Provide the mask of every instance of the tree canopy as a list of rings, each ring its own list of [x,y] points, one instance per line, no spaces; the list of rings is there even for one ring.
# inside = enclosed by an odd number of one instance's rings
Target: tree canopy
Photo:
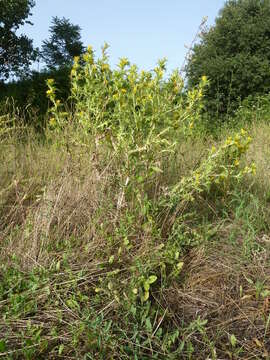
[[[31,9],[35,4],[34,0],[0,0],[0,79],[8,79],[12,74],[18,75],[25,71],[30,65],[31,61],[35,59],[36,53],[33,47],[33,42],[25,34],[17,35],[16,33],[19,28],[26,23],[30,23],[27,19],[31,14]]]
[[[50,27],[50,36],[49,40],[43,41],[41,54],[43,59],[48,67],[52,69],[59,68],[64,66],[71,65],[75,56],[79,56],[84,52],[84,48],[83,44],[81,40],[81,30],[79,26],[71,23],[69,19],[63,18],[53,17],[52,24]]]
[[[193,86],[199,83],[201,77],[205,75],[209,78],[210,84],[206,95],[208,110],[219,114],[232,111],[237,105],[239,99],[243,99],[251,95],[262,94],[270,91],[270,0],[231,0],[226,2],[215,22],[215,25],[201,34],[201,41],[193,47],[193,53],[186,67],[189,85]]]

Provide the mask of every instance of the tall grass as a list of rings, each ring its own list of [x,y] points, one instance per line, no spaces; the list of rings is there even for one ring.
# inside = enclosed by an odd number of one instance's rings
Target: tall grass
[[[110,68],[105,47],[101,59],[95,59],[91,47],[82,59],[76,59],[72,72],[72,108],[69,112],[59,100],[53,79],[48,82],[48,93],[51,103],[49,127],[45,130],[46,140],[41,143],[30,130],[16,128],[3,134],[1,139],[0,198],[1,281],[0,290],[0,354],[7,359],[71,358],[76,359],[170,359],[267,358],[269,349],[269,314],[268,301],[270,294],[269,269],[269,171],[266,160],[269,146],[269,126],[262,122],[259,128],[254,124],[245,130],[225,129],[222,135],[204,137],[202,116],[203,92],[208,80],[203,78],[199,87],[186,94],[178,72],[164,80],[165,62],[161,60],[154,71],[140,73],[123,58],[115,71]]]

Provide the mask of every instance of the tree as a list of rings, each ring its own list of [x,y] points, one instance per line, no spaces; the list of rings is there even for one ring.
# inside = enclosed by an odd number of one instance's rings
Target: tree
[[[210,83],[206,96],[208,110],[219,114],[230,113],[236,108],[239,101],[251,95],[263,94],[270,91],[270,0],[231,0],[226,2],[215,22],[215,25],[201,34],[201,41],[193,47],[192,55],[186,67],[189,87],[197,84],[202,76],[205,75],[209,78]]]
[[[9,78],[12,75],[19,75],[27,69],[32,61],[35,59],[36,51],[34,50],[32,40],[24,35],[17,35],[16,33],[19,28],[26,23],[31,24],[27,19],[31,14],[31,9],[35,4],[34,0],[0,0],[0,79],[4,80]]]
[[[52,24],[50,28],[50,36],[49,40],[43,41],[41,55],[47,66],[51,69],[61,68],[62,67],[71,65],[74,57],[82,54],[85,50],[83,44],[81,40],[80,27],[76,25],[71,24],[69,20],[65,18],[61,19],[57,17],[53,17]]]

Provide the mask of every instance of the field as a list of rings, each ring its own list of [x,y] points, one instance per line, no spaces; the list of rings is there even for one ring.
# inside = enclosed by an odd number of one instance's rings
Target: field
[[[179,73],[175,72],[168,79],[164,79],[165,61],[160,61],[153,74],[140,72],[123,58],[117,70],[110,69],[105,47],[102,59],[95,60],[90,47],[82,63],[76,58],[72,71],[72,104],[61,104],[54,81],[49,79],[47,94],[51,102],[47,127],[42,135],[23,123],[15,112],[1,117],[0,138],[0,277],[0,357],[9,359],[270,359],[270,353],[270,169],[269,162],[270,152],[270,98],[264,97],[264,107],[242,107],[231,121],[215,126],[203,114],[203,96],[208,80],[204,77],[198,87],[186,93]]]

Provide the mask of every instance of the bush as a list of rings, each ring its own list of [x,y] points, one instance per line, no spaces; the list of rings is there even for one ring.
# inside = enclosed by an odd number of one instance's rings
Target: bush
[[[32,72],[29,77],[16,81],[8,83],[1,83],[0,102],[0,114],[5,114],[6,109],[4,105],[7,101],[12,101],[13,105],[25,120],[28,123],[32,125],[38,130],[43,130],[46,120],[45,115],[48,109],[49,103],[46,94],[47,87],[46,82],[48,78],[52,77],[54,78],[58,88],[58,96],[62,101],[66,101],[70,95],[70,68],[67,67],[52,71]]]
[[[270,26],[270,0],[231,0],[226,2],[224,6],[216,20],[215,25],[201,35],[201,42],[194,46],[192,56],[187,66],[187,72],[189,84],[192,87],[198,83],[204,74],[210,79],[210,84],[206,93],[207,105],[207,109],[213,115],[220,115],[233,112],[237,107],[240,101],[251,95],[268,93],[270,89],[270,34],[269,30]]]

